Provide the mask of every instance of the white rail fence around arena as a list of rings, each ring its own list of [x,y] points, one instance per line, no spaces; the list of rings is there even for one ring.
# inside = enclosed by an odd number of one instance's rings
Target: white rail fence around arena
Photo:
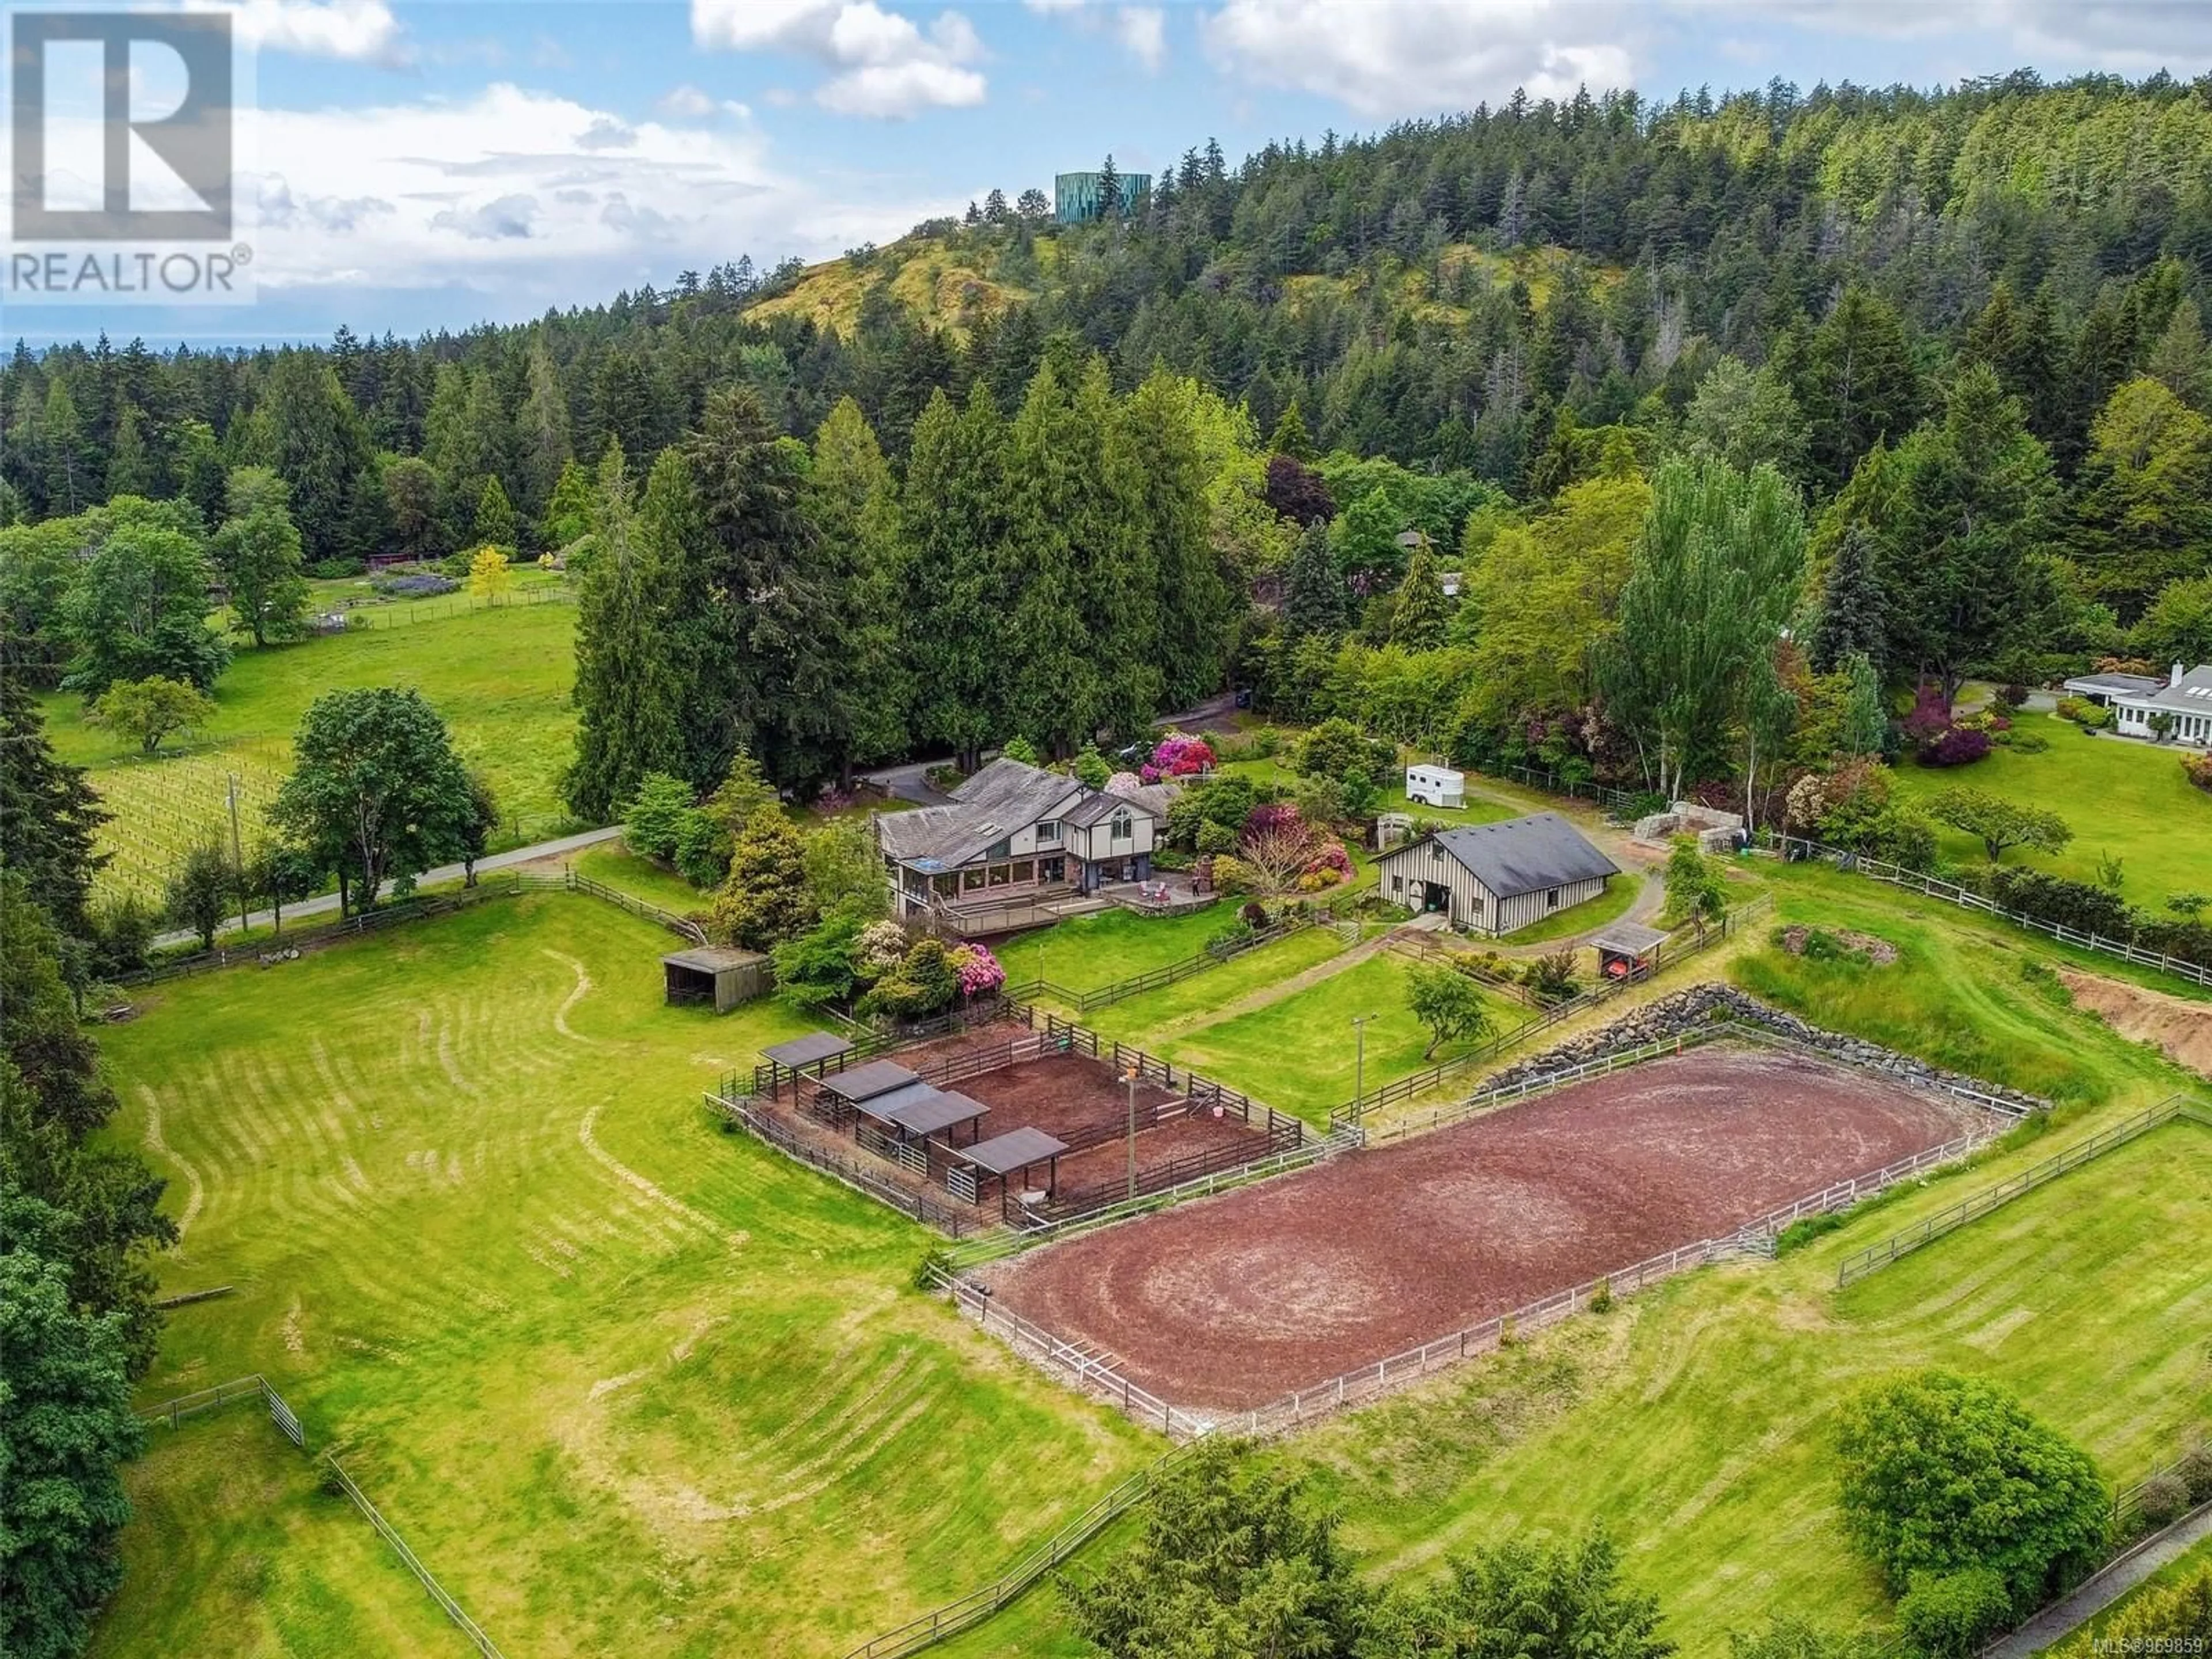
[[[1516,1334],[1548,1325],[1600,1299],[1629,1294],[1689,1267],[1749,1255],[1771,1256],[1781,1231],[1805,1218],[1846,1208],[1906,1180],[1972,1155],[2025,1116],[2029,1107],[1942,1079],[1918,1079],[1976,1106],[1982,1114],[1965,1133],[1873,1171],[1832,1183],[1743,1223],[1729,1233],[1681,1245],[1400,1352],[1293,1391],[1265,1406],[1240,1411],[1206,1412],[1175,1406],[1127,1377],[1108,1355],[1058,1337],[993,1302],[989,1290],[961,1276],[965,1269],[1176,1202],[1206,1196],[1211,1189],[1158,1194],[1034,1235],[990,1235],[945,1255],[936,1275],[963,1310],[1042,1368],[1176,1438],[1223,1430],[1256,1435],[1280,1432],[1510,1341]],[[1479,1095],[1416,1121],[1369,1133],[1368,1144],[1380,1144],[1646,1061],[1667,1058],[1721,1038],[1750,1040],[1849,1065],[1847,1059],[1737,1021],[1710,1026]],[[1348,1128],[1279,1159],[1279,1174],[1360,1144],[1358,1130]],[[1860,1066],[1873,1075],[1889,1076],[1880,1066]]]
[[[2041,1186],[2166,1123],[2181,1119],[2212,1127],[2212,1110],[2178,1094],[2095,1133],[2012,1177],[1967,1196],[1959,1202],[1844,1259],[1838,1267],[1838,1285],[1845,1286]]]

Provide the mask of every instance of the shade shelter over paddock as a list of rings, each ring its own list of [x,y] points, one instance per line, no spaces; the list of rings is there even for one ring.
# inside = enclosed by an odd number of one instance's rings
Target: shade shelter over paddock
[[[1593,942],[1599,957],[1600,971],[1607,979],[1621,980],[1640,977],[1656,966],[1668,936],[1664,933],[1641,924],[1623,921],[1606,928]]]
[[[772,988],[773,976],[769,957],[760,953],[724,947],[698,946],[663,957],[666,1000],[670,1004],[712,1002],[717,1014],[726,1012],[744,1001],[757,999]]]
[[[1024,1175],[1039,1163],[1048,1164],[1047,1192],[1056,1185],[1058,1156],[1067,1150],[1066,1143],[1034,1127],[1024,1127],[960,1150],[957,1159],[975,1175],[997,1177],[1005,1190],[1012,1175]],[[981,1197],[981,1182],[975,1182],[977,1200]]]
[[[917,1084],[864,1102],[857,1108],[860,1114],[894,1128],[908,1138],[925,1139],[943,1132],[948,1145],[957,1144],[961,1125],[968,1126],[968,1137],[973,1141],[980,1133],[980,1121],[989,1108],[957,1091],[940,1091],[927,1084]]]
[[[849,1039],[826,1032],[815,1032],[763,1048],[760,1053],[769,1064],[770,1094],[777,1093],[787,1073],[796,1090],[797,1079],[809,1066],[826,1071],[830,1061],[836,1060],[841,1066],[854,1045]]]
[[[921,1080],[913,1070],[889,1060],[878,1060],[818,1079],[820,1089],[850,1104],[855,1104],[917,1084]]]

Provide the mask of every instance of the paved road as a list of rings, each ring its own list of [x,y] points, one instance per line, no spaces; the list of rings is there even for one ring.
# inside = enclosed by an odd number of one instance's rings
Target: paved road
[[[890,797],[925,805],[944,804],[951,799],[929,784],[926,774],[933,768],[951,765],[955,757],[948,755],[859,773],[855,775],[860,780],[878,785]]]
[[[2047,1608],[2011,1634],[1983,1650],[1981,1659],[2025,1659],[2057,1643],[2150,1576],[2212,1534],[2212,1503],[2201,1506],[2129,1554],[2094,1576],[2064,1600]]]
[[[476,862],[479,874],[570,854],[617,838],[623,832],[617,824],[489,855]],[[334,912],[338,908],[338,896],[334,892],[287,905],[283,913],[287,922]],[[423,885],[461,880],[465,873],[462,866],[452,863],[428,872],[417,879]],[[159,934],[153,943],[162,948],[192,942],[197,935],[187,930]],[[249,921],[252,926],[266,926],[275,920],[273,911],[263,910],[250,913]],[[235,933],[239,927],[234,919],[225,925],[224,933]]]

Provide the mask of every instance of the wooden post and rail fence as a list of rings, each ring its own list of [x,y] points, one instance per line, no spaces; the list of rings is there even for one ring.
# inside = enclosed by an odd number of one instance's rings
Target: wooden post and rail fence
[[[504,1659],[500,1649],[438,1580],[333,1455],[326,1450],[318,1460],[328,1484],[356,1506],[449,1619],[486,1659]],[[138,1413],[141,1421],[178,1428],[185,1420],[244,1400],[260,1400],[272,1422],[297,1450],[307,1452],[307,1438],[300,1418],[263,1375],[257,1373],[165,1401]]]

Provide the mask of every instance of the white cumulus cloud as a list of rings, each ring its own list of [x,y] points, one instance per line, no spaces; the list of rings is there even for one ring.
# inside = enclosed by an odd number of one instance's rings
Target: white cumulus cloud
[[[1148,70],[1158,70],[1165,58],[1164,12],[1157,6],[1130,6],[1121,8],[1115,15],[1114,32],[1120,43]]]
[[[251,237],[264,297],[286,290],[468,289],[482,296],[476,307],[510,319],[601,296],[749,253],[765,263],[788,252],[821,258],[861,241],[891,240],[917,220],[957,209],[945,200],[824,199],[819,187],[785,175],[772,162],[765,139],[749,124],[629,120],[575,100],[499,82],[466,98],[428,98],[354,108],[263,109],[252,117],[260,169],[248,184],[261,209]]]
[[[384,0],[244,0],[232,8],[240,37],[249,46],[299,55],[396,66],[411,61],[412,52],[404,40],[398,21]]]
[[[1157,5],[1125,5],[1112,7],[1091,4],[1089,0],[1024,0],[1028,9],[1039,15],[1067,18],[1079,28],[1093,33],[1103,30],[1148,70],[1158,70],[1166,58],[1165,9]]]
[[[1229,0],[1200,21],[1201,39],[1209,55],[1224,70],[1266,86],[1295,89],[1336,99],[1365,117],[1382,118],[1495,103],[1522,87],[1534,97],[1565,97],[1584,82],[1594,91],[1633,84],[1636,60],[1630,46],[1647,13],[1615,0]]]
[[[691,28],[695,44],[707,49],[781,52],[809,58],[833,72],[812,94],[817,104],[841,113],[899,119],[930,107],[971,107],[985,101],[987,77],[972,65],[985,55],[973,27],[960,12],[947,10],[936,16],[926,32],[905,15],[884,9],[872,0],[691,0]]]

